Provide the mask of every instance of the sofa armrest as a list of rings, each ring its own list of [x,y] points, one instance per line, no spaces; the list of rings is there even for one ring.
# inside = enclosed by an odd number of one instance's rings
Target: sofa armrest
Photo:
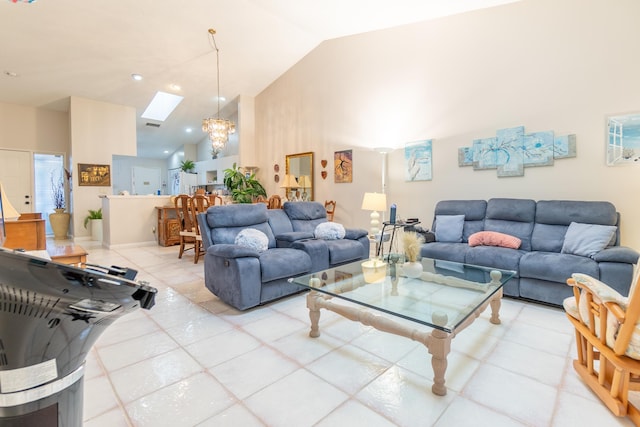
[[[301,240],[309,239],[313,239],[314,237],[313,233],[309,232],[285,232],[287,233],[282,233],[275,236],[276,240],[276,246],[280,248],[280,247],[287,248],[291,247],[292,243]]]
[[[207,248],[207,253],[215,256],[229,258],[237,258],[250,257],[259,258],[260,255],[259,252],[253,249],[238,245],[228,244],[216,244],[218,245],[213,245]]]
[[[618,262],[632,264],[636,264],[640,256],[640,253],[633,249],[628,247],[620,246],[615,246],[606,248],[592,256],[596,262]]]
[[[367,237],[368,235],[368,231],[364,229],[356,229],[348,228],[346,229],[345,230],[345,234],[344,238],[347,239],[353,240],[357,240],[363,237]]]

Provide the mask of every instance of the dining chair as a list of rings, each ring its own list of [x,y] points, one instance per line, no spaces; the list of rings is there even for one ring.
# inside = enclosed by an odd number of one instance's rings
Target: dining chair
[[[210,206],[221,205],[225,204],[224,203],[222,197],[218,195],[213,194],[209,194],[211,195],[208,195],[209,203]]]
[[[327,220],[329,221],[333,221],[336,205],[336,201],[332,200],[327,200],[324,205],[327,212]]]
[[[176,216],[179,220],[181,225],[181,229],[179,233],[179,254],[178,258],[181,259],[184,252],[192,249],[196,252],[197,240],[197,225],[194,221],[195,217],[193,215],[192,206],[192,197],[186,194],[182,194],[175,197],[174,204],[176,212]]]
[[[281,209],[282,207],[282,201],[280,196],[278,195],[272,195],[268,200],[267,205],[268,209]]]
[[[205,213],[210,205],[210,199],[206,195],[202,194],[197,194],[192,197],[191,202],[191,217],[194,226],[193,229],[196,233],[195,238],[196,239],[194,251],[194,263],[198,263],[203,246],[202,243],[202,238],[197,222],[197,215],[200,213]]]

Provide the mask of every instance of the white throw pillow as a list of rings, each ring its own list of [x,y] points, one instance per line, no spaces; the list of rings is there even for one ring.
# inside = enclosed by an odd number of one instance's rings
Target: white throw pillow
[[[317,239],[331,240],[335,240],[344,238],[345,234],[345,230],[344,226],[338,223],[332,222],[324,222],[317,225],[315,229],[314,234]]]
[[[268,247],[268,237],[262,232],[256,229],[250,228],[246,228],[241,231],[235,238],[235,244],[255,250],[259,252],[267,251]]]

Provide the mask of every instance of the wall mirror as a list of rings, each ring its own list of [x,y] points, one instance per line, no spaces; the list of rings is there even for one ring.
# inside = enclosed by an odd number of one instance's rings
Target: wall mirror
[[[286,155],[286,175],[292,175],[297,181],[299,188],[295,189],[292,189],[292,195],[296,195],[294,200],[306,201],[310,201],[314,200],[314,187],[313,152],[305,152],[307,153],[302,153]]]
[[[632,164],[640,164],[640,113],[633,113],[629,114],[611,116],[607,117],[607,165]]]

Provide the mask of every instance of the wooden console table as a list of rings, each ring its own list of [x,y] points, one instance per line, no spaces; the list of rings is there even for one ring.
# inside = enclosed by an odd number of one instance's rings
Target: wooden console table
[[[156,206],[157,214],[157,222],[158,244],[162,246],[168,246],[180,244],[180,237],[181,225],[176,215],[175,206]]]
[[[46,250],[45,220],[30,215],[25,217],[30,219],[22,219],[11,221],[5,221],[6,239],[3,246],[12,249],[37,250]]]

